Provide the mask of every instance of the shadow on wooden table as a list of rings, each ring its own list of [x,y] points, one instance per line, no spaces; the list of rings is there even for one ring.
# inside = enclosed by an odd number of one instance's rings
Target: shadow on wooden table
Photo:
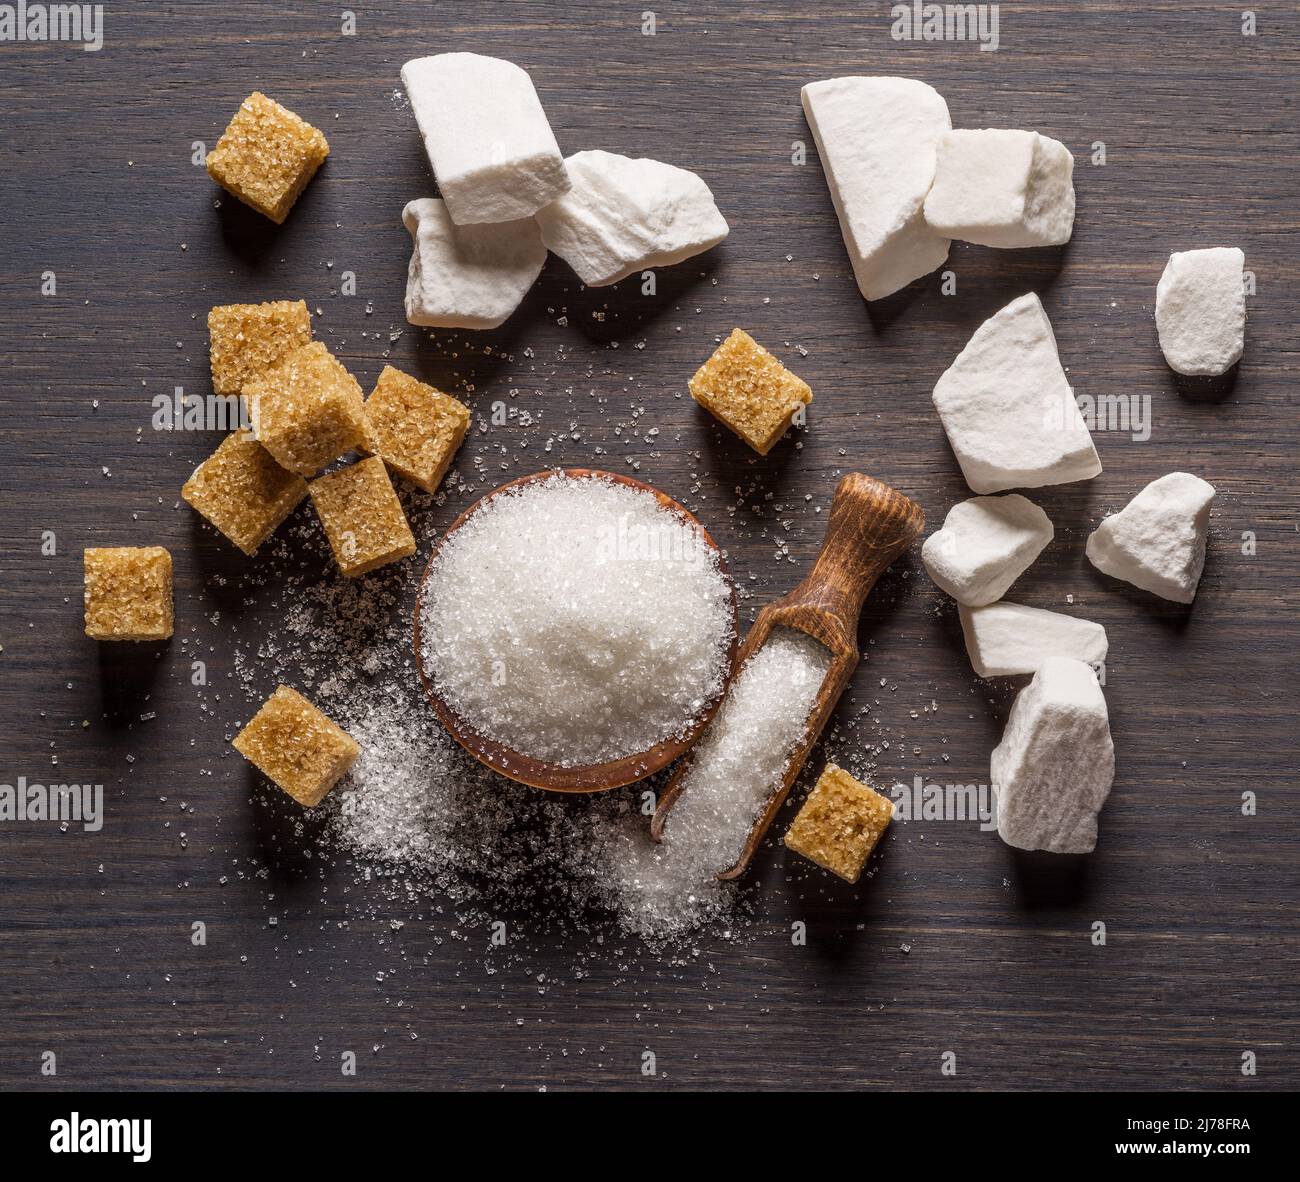
[[[99,706],[105,721],[116,730],[141,722],[141,715],[151,711],[150,702],[172,641],[152,642],[99,642],[97,655],[99,671]]]
[[[1090,892],[1090,867],[1092,859],[1089,855],[1056,854],[1039,851],[1033,852],[1011,849],[1016,871],[1013,879],[1021,905],[1027,911],[1079,905],[1087,900]]]
[[[1233,393],[1237,383],[1239,366],[1235,365],[1223,375],[1209,376],[1190,376],[1171,372],[1172,384],[1179,396],[1189,402],[1214,404],[1224,401]]]
[[[323,835],[328,822],[325,809],[306,809],[290,799],[250,763],[246,763],[243,783],[251,807],[250,820],[255,857],[266,868],[269,880],[282,888],[301,889],[309,882],[318,883],[321,866],[319,851],[324,844]]]

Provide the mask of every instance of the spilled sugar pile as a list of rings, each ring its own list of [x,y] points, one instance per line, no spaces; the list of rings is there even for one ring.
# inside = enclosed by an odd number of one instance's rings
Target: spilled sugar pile
[[[574,478],[558,473],[490,497],[442,545],[425,581],[421,623],[424,666],[446,703],[476,731],[526,756],[567,766],[601,763],[642,752],[665,740],[680,737],[721,692],[732,632],[730,584],[720,570],[717,554],[696,530],[662,506],[652,493],[601,477]]]
[[[657,947],[706,927],[721,930],[748,908],[747,889],[700,875],[696,865],[658,859],[649,837],[648,795],[663,781],[649,780],[607,793],[577,796],[550,794],[509,781],[478,764],[446,734],[420,691],[410,640],[419,559],[405,567],[355,582],[336,576],[298,588],[287,603],[283,626],[259,645],[256,667],[242,657],[241,672],[255,698],[272,678],[291,681],[356,739],[363,750],[357,764],[320,807],[327,817],[323,838],[333,849],[394,878],[393,902],[433,888],[453,905],[462,924],[481,922],[509,911],[528,910],[532,928],[626,931]]]

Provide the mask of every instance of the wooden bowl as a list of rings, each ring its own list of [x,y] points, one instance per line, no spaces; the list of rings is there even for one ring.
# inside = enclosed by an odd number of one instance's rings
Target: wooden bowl
[[[529,786],[562,793],[592,793],[620,787],[658,772],[690,748],[713,716],[727,693],[738,642],[738,613],[736,593],[727,564],[711,536],[689,510],[654,487],[625,476],[596,469],[568,468],[537,473],[505,483],[470,506],[451,524],[429,558],[417,598],[414,622],[414,648],[420,680],[431,706],[454,739],[479,762],[506,777]],[[446,703],[425,666],[421,637],[424,591],[432,565],[445,541],[490,499],[520,486],[554,477],[559,472],[572,478],[601,478],[654,495],[659,504],[697,530],[704,542],[717,554],[720,568],[730,592],[731,634],[723,683],[717,694],[683,736],[661,741],[644,752],[597,764],[566,766],[525,756],[476,731]]]

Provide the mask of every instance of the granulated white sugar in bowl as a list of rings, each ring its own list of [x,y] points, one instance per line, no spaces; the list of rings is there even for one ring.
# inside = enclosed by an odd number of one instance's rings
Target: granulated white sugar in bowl
[[[421,602],[422,664],[446,705],[479,734],[533,759],[570,767],[604,762],[645,752],[659,742],[683,736],[716,699],[725,681],[734,629],[731,586],[715,551],[698,529],[659,502],[653,493],[599,474],[573,475],[559,472],[491,494],[444,540],[426,575]]]

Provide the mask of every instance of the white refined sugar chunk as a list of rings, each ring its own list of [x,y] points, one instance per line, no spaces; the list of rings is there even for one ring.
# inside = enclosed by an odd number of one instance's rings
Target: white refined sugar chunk
[[[1004,601],[981,607],[959,606],[959,614],[967,649],[974,671],[985,678],[1034,673],[1048,657],[1068,657],[1094,666],[1104,662],[1109,647],[1104,626],[1088,620]]]
[[[539,275],[547,255],[535,220],[531,217],[488,225],[458,225],[450,219],[444,202],[430,197],[409,202],[403,210],[403,222],[414,240],[405,299],[406,317],[414,325],[482,329],[495,328],[511,315]]]
[[[947,258],[950,240],[929,228],[921,209],[934,178],[937,142],[952,125],[943,96],[925,83],[908,78],[850,76],[814,82],[802,87],[801,99],[817,148],[858,286],[866,300],[882,299],[940,266]]]
[[[513,62],[460,51],[414,59],[403,64],[401,75],[444,201],[452,220],[459,224],[508,221],[528,217],[566,191],[569,183],[561,154],[529,75]]]
[[[924,205],[925,219],[936,233],[990,247],[1021,248],[1064,244],[1071,236],[1075,210],[1072,154],[1063,143],[1031,131],[986,129],[949,131],[938,144],[935,178]]]
[[[1172,253],[1157,287],[1155,315],[1161,349],[1170,367],[1183,375],[1212,376],[1224,373],[1240,360],[1244,347],[1245,301],[1243,280],[1244,254],[1239,248],[1209,248]]]
[[[941,527],[922,546],[922,560],[933,581],[961,604],[980,607],[1000,599],[1023,571],[1027,569],[1053,537],[1053,525],[1043,510],[1018,493],[995,497],[975,497],[952,506]]]
[[[1176,471],[1149,483],[1118,513],[1105,518],[1086,543],[1086,555],[1099,570],[1167,599],[1186,604],[1194,599],[1204,563],[1210,506],[1217,490],[1198,476]]]
[[[583,151],[570,156],[566,162],[571,187],[564,195],[536,213],[545,246],[568,263],[586,286],[606,286],[645,269],[672,265],[712,248],[726,237],[729,229],[706,183],[695,173],[651,159],[634,159],[603,151]]]
[[[999,836],[1014,848],[1076,854],[1092,852],[1097,841],[1097,817],[1110,792],[1114,776],[1114,752],[1105,700],[1095,675],[1088,665],[1069,658],[1046,659],[1030,684],[1015,698],[1002,739],[991,755],[991,780],[995,795]]]
[[[1061,366],[1051,325],[1037,295],[1031,292],[1011,302],[982,324],[933,389],[933,400],[967,482],[974,492],[985,494],[1017,487],[1035,487],[1091,478],[1102,470],[1090,435]]]

